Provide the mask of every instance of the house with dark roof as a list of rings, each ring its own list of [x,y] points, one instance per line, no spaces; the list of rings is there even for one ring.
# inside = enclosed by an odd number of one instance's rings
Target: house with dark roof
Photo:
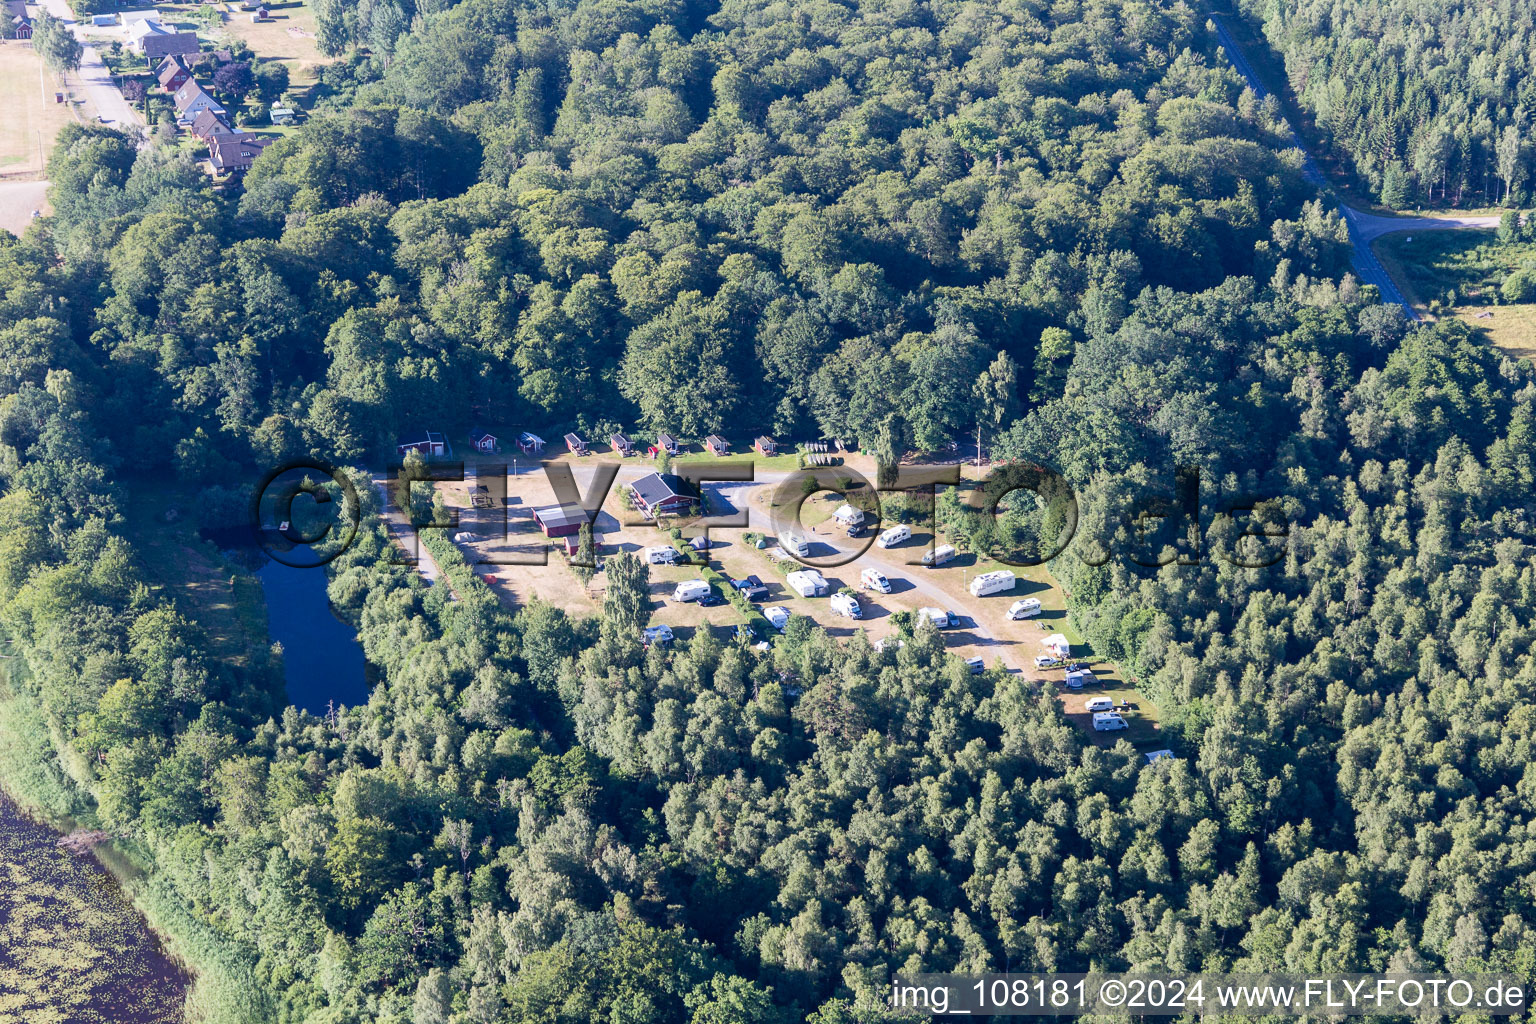
[[[585,455],[589,454],[587,443],[575,433],[573,432],[565,435],[564,439],[571,453],[577,455]]]
[[[482,430],[475,430],[470,433],[469,438],[471,445],[476,451],[484,453],[493,453],[499,450],[498,440],[494,435]]]
[[[634,448],[633,443],[626,435],[621,432],[617,432],[609,436],[609,442],[614,452],[623,456],[628,456],[634,454]]]
[[[707,437],[704,443],[704,447],[712,454],[718,457],[729,455],[731,451],[729,442],[719,435],[712,434]]]
[[[525,431],[520,434],[517,441],[519,448],[526,454],[537,454],[541,452],[547,442],[537,435]]]
[[[677,440],[669,434],[660,431],[657,435],[656,446],[674,456],[681,454],[681,446]]]
[[[176,55],[196,55],[200,49],[198,37],[195,33],[146,34],[137,42],[136,47],[145,57],[150,67],[154,67],[167,56]]]
[[[207,109],[198,114],[192,121],[190,130],[194,137],[206,142],[216,135],[234,134],[233,130],[223,116],[211,109]]]
[[[275,140],[261,138],[249,133],[216,133],[207,138],[210,163],[215,175],[242,172],[249,169],[265,147]]]
[[[174,95],[192,76],[185,59],[181,54],[174,54],[163,58],[156,71],[157,80],[162,89]]]
[[[410,452],[415,451],[427,457],[445,455],[447,451],[446,437],[442,434],[432,431],[426,431],[397,440],[397,454],[402,458]]]
[[[771,438],[767,436],[759,436],[754,441],[753,447],[757,452],[765,457],[771,457],[777,454],[777,447],[775,441]]]
[[[700,499],[679,476],[652,472],[634,482],[630,488],[635,507],[650,518],[665,515],[680,515],[686,513]]]
[[[578,505],[552,505],[533,508],[533,518],[546,537],[562,540],[566,553],[573,556],[579,548],[581,527],[596,520],[596,512],[589,512]]]
[[[12,18],[14,38],[18,40],[29,40],[33,38],[34,27],[32,19],[24,12]]]

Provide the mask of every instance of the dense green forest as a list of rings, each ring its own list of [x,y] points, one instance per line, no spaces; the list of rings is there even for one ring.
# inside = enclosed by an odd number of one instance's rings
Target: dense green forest
[[[1386,0],[1237,0],[1239,9],[1256,22],[1283,59],[1290,86],[1312,118],[1386,205],[1399,208],[1449,200],[1458,205],[1522,204],[1531,191],[1536,154],[1529,136],[1536,83],[1531,76],[1536,14],[1529,5],[1513,2]]]
[[[446,10],[375,4],[327,15],[329,108],[260,157],[241,190],[213,190],[184,154],[94,126],[67,126],[52,165],[54,215],[0,248],[0,627],[20,660],[5,720],[26,725],[34,762],[7,782],[35,801],[119,832],[154,866],[150,892],[198,937],[215,1021],[436,1024],[871,1024],[895,970],[1536,968],[1535,566],[1536,372],[1497,355],[1456,324],[1415,327],[1345,275],[1343,224],[1304,185],[1274,109],[1245,92],[1190,6],[1164,2],[560,4],[467,0]],[[303,452],[363,463],[396,431],[494,422],[846,436],[889,456],[943,446],[976,426],[975,379],[1003,355],[1018,375],[985,410],[997,454],[1046,462],[1082,489],[1081,542],[1055,561],[1079,626],[1158,700],[1175,758],[1149,764],[1129,743],[1101,749],[1068,722],[1054,693],[996,669],[972,676],[928,627],[886,653],[796,623],[769,655],[701,634],[671,652],[638,645],[646,568],[612,557],[603,614],[583,620],[544,604],[508,610],[443,548],[460,601],[390,560],[376,516],[331,569],[331,600],[357,628],[378,683],[369,704],[321,719],[284,707],[272,666],[219,662],[200,628],[156,597],[120,527],[125,504],[160,473],[205,487],[207,524],[222,525],[262,467]],[[1199,563],[1136,557],[1126,511],[1170,482],[1175,464],[1202,470]],[[1243,569],[1224,559],[1251,523],[1221,513],[1252,503],[1291,531],[1277,565]]]

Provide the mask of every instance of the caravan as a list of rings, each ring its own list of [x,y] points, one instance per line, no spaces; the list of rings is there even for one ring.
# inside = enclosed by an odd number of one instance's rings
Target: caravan
[[[851,619],[860,619],[862,615],[862,610],[857,597],[848,594],[838,593],[831,598],[830,607],[834,613],[845,616]]]
[[[980,574],[973,578],[968,586],[973,597],[982,597],[1001,592],[1013,590],[1016,584],[1016,577],[1012,571],[1004,570],[1000,570]]]
[[[877,545],[883,549],[893,547],[911,538],[912,532],[909,526],[902,524],[890,528],[882,532],[877,539]]]
[[[844,503],[834,512],[832,518],[845,526],[852,527],[862,525],[865,519],[865,515],[863,511],[849,504]]]
[[[935,607],[925,607],[918,609],[919,622],[923,618],[927,618],[939,629],[945,629],[957,624],[956,618],[951,612]]]
[[[931,568],[941,566],[956,557],[957,553],[956,549],[950,545],[943,545],[924,554],[922,560],[923,565]]]
[[[649,564],[674,564],[678,559],[678,551],[670,545],[659,545],[645,548],[643,553],[645,561]]]
[[[1015,620],[1033,617],[1039,615],[1041,611],[1041,601],[1037,598],[1027,598],[1015,602],[1008,610],[1007,617],[1011,620]]]
[[[791,573],[786,577],[786,583],[802,597],[813,597],[825,595],[828,589],[828,585],[824,577],[817,570],[804,570]]]
[[[690,602],[702,599],[710,595],[711,591],[710,585],[704,579],[695,579],[680,582],[674,590],[673,601],[683,603]]]

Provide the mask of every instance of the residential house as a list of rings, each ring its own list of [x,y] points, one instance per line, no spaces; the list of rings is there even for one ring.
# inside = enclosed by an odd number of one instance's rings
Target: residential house
[[[620,432],[610,435],[609,441],[613,451],[625,457],[634,454],[634,446],[632,441],[624,434]]]
[[[188,80],[173,96],[179,120],[191,124],[203,111],[212,111],[222,117],[228,116],[221,105],[194,80]]]
[[[540,454],[546,444],[545,440],[538,436],[529,432],[524,432],[519,435],[517,442],[520,449],[526,454]]]
[[[636,508],[649,517],[684,514],[699,500],[682,479],[673,474],[662,474],[653,472],[641,478],[631,485],[631,492]]]
[[[730,444],[722,437],[712,434],[707,437],[704,443],[705,448],[712,454],[718,457],[729,455],[731,453]]]
[[[666,433],[657,433],[656,447],[667,452],[669,455],[676,456],[681,454],[682,448],[678,441],[673,437]]]
[[[269,10],[265,7],[260,7],[250,14],[250,19],[252,23],[257,23],[269,19]]]
[[[143,39],[137,51],[144,55],[150,67],[156,66],[159,61],[168,56],[175,55],[193,56],[201,51],[196,33],[173,33],[168,35],[163,34],[149,35]]]
[[[397,454],[402,458],[410,452],[414,450],[427,457],[445,455],[447,451],[446,437],[440,433],[432,431],[426,431],[397,441]]]
[[[765,457],[771,457],[778,454],[776,444],[773,439],[767,436],[759,436],[754,440],[753,447],[757,452]]]
[[[173,54],[162,59],[156,71],[157,80],[162,89],[173,95],[193,77],[183,54]]]
[[[472,447],[477,451],[484,453],[493,453],[499,450],[498,439],[489,433],[481,430],[475,430],[470,433],[469,438]]]
[[[578,505],[552,505],[533,508],[533,517],[543,534],[552,539],[563,538],[567,554],[573,554],[578,549],[580,528],[584,525],[594,521],[596,513],[590,512]]]
[[[249,169],[262,152],[273,140],[260,138],[250,133],[213,134],[208,140],[210,164],[216,176],[242,172]]]
[[[272,125],[289,125],[295,123],[296,119],[296,112],[292,109],[279,105],[271,107],[270,113],[270,117]]]
[[[27,14],[23,13],[15,16],[12,20],[14,38],[18,40],[29,40],[33,38],[34,27],[32,19]]]
[[[573,432],[565,435],[564,440],[572,454],[580,456],[589,454],[587,443]]]
[[[211,109],[205,109],[193,119],[190,130],[194,137],[207,142],[215,135],[231,135],[235,133],[223,116]]]

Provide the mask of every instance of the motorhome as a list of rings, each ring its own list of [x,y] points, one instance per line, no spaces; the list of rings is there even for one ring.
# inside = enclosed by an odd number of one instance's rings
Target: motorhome
[[[1114,700],[1108,697],[1101,696],[1099,697],[1091,698],[1084,703],[1085,710],[1089,712],[1104,712],[1113,710],[1114,706]]]
[[[659,545],[645,548],[644,555],[646,562],[650,564],[674,564],[678,559],[678,551],[670,545]]]
[[[669,625],[662,624],[648,627],[643,630],[643,642],[648,646],[652,644],[670,644],[674,638],[672,630]]]
[[[891,594],[891,585],[888,579],[880,570],[873,568],[865,568],[861,573],[860,582],[864,588],[884,594]]]
[[[957,550],[952,545],[942,545],[924,554],[922,558],[922,564],[928,567],[935,567],[943,565],[957,556]]]
[[[838,593],[831,598],[830,607],[834,613],[853,619],[860,619],[862,615],[862,610],[858,599],[853,595]]]
[[[1115,711],[1093,713],[1092,719],[1093,727],[1096,731],[1112,731],[1128,729],[1128,724],[1120,714]]]
[[[842,504],[833,514],[832,518],[846,526],[857,526],[864,523],[865,515],[863,511],[849,504]]]
[[[951,612],[935,607],[924,607],[917,610],[917,614],[930,620],[938,629],[946,629],[955,624],[955,618]]]
[[[897,545],[911,538],[912,534],[911,528],[904,524],[900,524],[887,529],[880,534],[876,543],[880,548],[889,548]]]
[[[999,570],[980,574],[970,580],[969,589],[973,597],[982,597],[1001,592],[1013,590],[1016,585],[1016,576],[1012,571],[1004,570]]]
[[[808,539],[793,531],[787,531],[779,537],[781,547],[790,554],[799,558],[807,557],[810,552],[810,545]]]
[[[782,606],[774,606],[765,609],[763,613],[766,620],[775,628],[781,631],[785,629],[791,616],[790,612]]]
[[[707,596],[712,592],[708,583],[702,579],[694,579],[681,582],[674,588],[673,598],[674,602],[689,602],[698,600]]]
[[[979,656],[969,658],[965,659],[965,663],[972,674],[980,674],[984,672],[985,668],[985,663],[983,658]]]
[[[802,597],[812,597],[825,595],[828,589],[828,585],[824,577],[816,570],[804,570],[791,573],[786,577],[786,583]]]
[[[1012,620],[1022,619],[1037,616],[1041,611],[1041,601],[1036,598],[1026,598],[1013,603],[1008,610],[1007,617]]]

